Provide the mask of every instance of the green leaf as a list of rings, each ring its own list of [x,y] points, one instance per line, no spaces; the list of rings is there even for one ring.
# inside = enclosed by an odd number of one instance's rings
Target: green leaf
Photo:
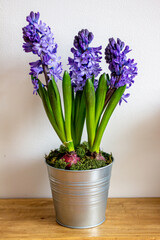
[[[75,121],[74,119],[75,123],[75,130],[77,126],[78,116],[79,118],[79,112],[81,100],[82,94],[84,92],[80,91],[78,91],[76,92],[75,101]]]
[[[85,99],[85,95],[83,90],[82,93],[79,109],[78,116],[77,120],[75,124],[75,131],[76,133],[75,146],[78,146],[80,144],[83,130],[85,118],[86,112]]]
[[[93,74],[91,79],[93,84],[94,84],[95,79],[95,75]]]
[[[96,129],[97,127],[97,126],[99,122],[101,115],[103,111],[103,108],[105,100],[106,94],[108,89],[107,82],[107,77],[105,73],[100,77],[98,87],[96,91],[96,100],[95,115],[95,119]]]
[[[71,134],[71,121],[72,103],[72,91],[71,80],[69,75],[67,71],[64,72],[64,73],[62,85],[63,87],[63,98],[64,102],[65,120],[65,126],[66,140],[66,146],[67,146],[69,151],[74,151],[74,147]]]
[[[72,137],[74,145],[75,145],[75,138],[76,140],[75,133],[75,126],[74,128],[75,124],[75,121],[74,123],[75,117],[75,97],[74,90],[72,87],[72,107],[71,122],[71,129]]]
[[[51,107],[48,95],[48,93],[44,87],[43,87],[41,82],[39,80],[39,87],[38,92],[42,100],[45,111],[50,122],[52,126],[56,132],[62,142],[65,142],[65,135],[63,135],[61,131],[59,129],[56,123],[56,121]]]
[[[94,86],[91,79],[88,79],[86,82],[85,88],[84,90],[85,94],[86,110],[86,121],[88,137],[89,149],[91,149],[94,141],[95,135],[95,93]]]
[[[56,83],[52,75],[52,79],[48,84],[48,94],[51,106],[55,119],[57,125],[60,131],[62,131],[62,133],[65,137],[64,122],[64,121],[62,109],[60,96],[58,88]]]
[[[126,88],[126,85],[116,89],[116,90],[113,94],[104,113],[101,121],[96,134],[94,142],[92,149],[92,152],[99,152],[100,145],[102,137],[106,127],[113,112],[121,98]]]

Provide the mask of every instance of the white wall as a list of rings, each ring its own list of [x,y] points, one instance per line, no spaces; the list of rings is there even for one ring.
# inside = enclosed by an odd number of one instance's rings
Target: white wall
[[[32,95],[32,85],[28,74],[29,70],[28,62],[34,61],[36,57],[31,54],[26,54],[22,49],[22,27],[26,25],[25,17],[32,11],[40,11],[42,20],[52,27],[56,41],[59,45],[58,52],[62,59],[64,69],[68,69],[67,62],[68,56],[73,56],[70,52],[75,34],[83,28],[87,28],[94,33],[95,37],[92,46],[103,45],[103,52],[109,37],[118,37],[126,42],[133,50],[130,54],[138,63],[139,73],[131,90],[131,96],[128,104],[123,103],[114,113],[103,138],[102,146],[105,151],[112,152],[115,158],[115,163],[113,168],[110,192],[110,197],[145,197],[160,196],[160,73],[160,0],[154,0],[80,0],[4,0],[0,0],[0,46],[1,50],[0,59],[0,170],[0,197],[51,197],[46,167],[43,156],[53,148],[58,147],[60,142],[49,123],[38,97]],[[102,68],[106,72],[106,65],[103,59]]]

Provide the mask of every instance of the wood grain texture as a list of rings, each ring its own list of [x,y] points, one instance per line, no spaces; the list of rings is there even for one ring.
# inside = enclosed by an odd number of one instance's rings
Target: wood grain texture
[[[55,218],[55,214],[51,199],[0,199],[0,239],[3,240],[7,239],[20,240],[26,240],[30,239],[35,240],[49,240],[53,239],[58,240],[89,240],[87,239],[99,240],[160,240],[160,198],[135,198],[121,199],[116,198],[112,199],[108,199],[108,204],[106,214],[106,221],[101,225],[97,227],[89,229],[71,229],[63,227],[57,224]]]

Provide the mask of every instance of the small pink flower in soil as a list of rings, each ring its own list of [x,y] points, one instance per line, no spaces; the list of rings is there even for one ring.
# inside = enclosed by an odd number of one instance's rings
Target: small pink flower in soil
[[[71,154],[66,153],[61,159],[64,159],[66,163],[68,163],[67,167],[71,167],[73,165],[71,164],[76,164],[79,160],[80,162],[80,158],[76,155],[78,154],[73,153]]]

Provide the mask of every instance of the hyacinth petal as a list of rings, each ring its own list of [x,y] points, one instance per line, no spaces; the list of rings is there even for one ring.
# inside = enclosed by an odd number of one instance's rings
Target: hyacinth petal
[[[35,92],[37,96],[37,91],[38,91],[39,87],[38,79],[35,77],[33,77],[33,75],[31,77],[32,83],[34,87],[33,94],[35,94]]]
[[[26,19],[29,23],[33,24],[38,22],[40,14],[38,13],[40,12],[34,13],[32,10],[30,14],[30,15],[26,17]]]
[[[24,45],[22,46],[25,52],[32,52],[33,45],[30,43],[26,43],[28,42],[22,44]]]
[[[91,43],[94,37],[92,33],[89,33],[88,38],[89,45]]]
[[[130,95],[128,92],[127,94],[123,94],[119,102],[119,105],[121,105],[122,101],[125,101],[127,103],[126,97],[127,99]]]

